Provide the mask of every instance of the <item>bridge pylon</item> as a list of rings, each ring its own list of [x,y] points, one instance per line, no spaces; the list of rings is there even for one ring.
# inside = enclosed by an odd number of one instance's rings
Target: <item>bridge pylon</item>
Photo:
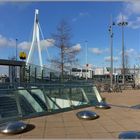
[[[35,48],[35,42],[37,44],[39,59],[39,65],[41,68],[42,69],[43,68],[42,57],[41,51],[40,40],[40,35],[39,20],[39,11],[40,10],[36,9],[35,10],[34,24],[33,31],[32,40],[31,45],[27,59],[26,64],[27,65],[31,63],[31,59],[33,55],[33,52]]]

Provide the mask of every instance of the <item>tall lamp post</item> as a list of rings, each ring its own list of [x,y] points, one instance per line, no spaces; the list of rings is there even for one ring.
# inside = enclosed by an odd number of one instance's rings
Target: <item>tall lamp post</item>
[[[87,45],[88,41],[86,40],[85,39],[85,44],[86,54],[85,52],[86,56],[86,81],[88,78],[88,69],[87,56]]]
[[[121,26],[122,32],[122,72],[121,72],[123,76],[123,84],[125,84],[125,65],[124,61],[125,57],[124,54],[125,56],[124,43],[124,27],[128,25],[128,22],[124,21],[123,16],[122,17],[122,21],[118,23],[118,26]]]
[[[18,59],[18,55],[17,57],[18,53],[17,46],[18,39],[16,37],[16,62]]]
[[[109,28],[108,32],[109,30],[110,40],[110,49],[111,59],[110,63],[111,61],[110,66],[111,67],[110,74],[110,87],[112,90],[113,86],[113,30],[112,26],[116,24],[113,22],[112,21],[112,17],[111,15],[111,20]]]

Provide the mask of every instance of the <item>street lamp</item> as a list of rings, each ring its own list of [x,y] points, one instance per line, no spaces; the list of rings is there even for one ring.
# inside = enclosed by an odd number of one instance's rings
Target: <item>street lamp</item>
[[[123,84],[125,84],[125,67],[124,58],[125,60],[124,55],[125,51],[124,50],[124,27],[128,25],[128,22],[124,21],[123,16],[122,17],[122,21],[118,23],[118,26],[121,26],[122,32],[122,70],[123,80]]]
[[[86,53],[86,81],[88,78],[88,69],[87,56],[87,42],[89,41],[85,40],[85,45],[86,51],[85,55]]]
[[[17,57],[18,53],[17,46],[18,39],[16,37],[16,62],[18,59],[18,55]]]
[[[113,30],[112,26],[116,24],[113,22],[112,21],[112,17],[111,15],[111,20],[110,25],[108,31],[109,31],[110,39],[110,52],[111,56],[110,67],[111,67],[110,72],[110,88],[113,88],[113,37],[114,33],[113,35]]]

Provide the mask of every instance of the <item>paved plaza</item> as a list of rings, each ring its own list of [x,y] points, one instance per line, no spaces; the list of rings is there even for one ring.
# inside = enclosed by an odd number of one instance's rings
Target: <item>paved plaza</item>
[[[126,90],[121,93],[117,92],[118,93],[102,93],[101,95],[106,98],[107,102],[111,105],[111,109],[106,110],[102,110],[96,109],[93,107],[84,108],[76,110],[61,113],[50,115],[29,119],[24,121],[32,126],[30,130],[25,132],[21,134],[13,135],[8,135],[0,134],[0,138],[32,138],[118,138],[119,133],[123,131],[140,131],[140,110],[131,108],[129,107],[134,106],[140,104],[140,90],[133,90],[129,89],[131,90]],[[98,119],[94,120],[79,120],[76,115],[76,113],[84,109],[94,111],[100,116]]]

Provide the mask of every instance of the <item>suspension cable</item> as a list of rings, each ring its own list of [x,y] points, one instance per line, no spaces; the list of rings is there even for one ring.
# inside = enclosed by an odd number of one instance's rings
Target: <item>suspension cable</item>
[[[41,34],[43,40],[45,40],[47,42],[44,38],[44,37],[40,24],[38,23]],[[51,61],[51,58],[48,51],[47,46],[46,49],[49,61]]]

